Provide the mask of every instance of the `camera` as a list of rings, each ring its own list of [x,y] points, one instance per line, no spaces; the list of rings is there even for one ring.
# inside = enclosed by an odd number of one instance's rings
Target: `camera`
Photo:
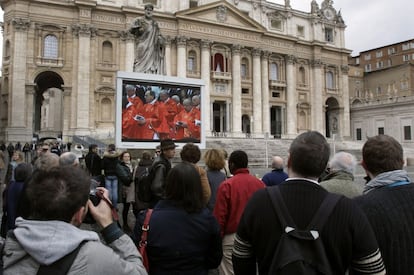
[[[90,187],[89,198],[95,207],[96,206],[97,206],[101,200],[101,195],[100,197],[98,193],[97,195],[97,189],[95,189],[99,186],[99,182],[94,179],[91,179]],[[93,224],[96,223],[96,222],[90,212],[89,210],[83,221],[83,223],[89,224]]]

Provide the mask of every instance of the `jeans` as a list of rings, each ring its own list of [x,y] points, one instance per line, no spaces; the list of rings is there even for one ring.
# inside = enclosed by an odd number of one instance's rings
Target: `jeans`
[[[106,176],[105,179],[105,187],[108,191],[109,192],[109,196],[114,207],[117,208],[118,194],[118,180],[117,176]]]

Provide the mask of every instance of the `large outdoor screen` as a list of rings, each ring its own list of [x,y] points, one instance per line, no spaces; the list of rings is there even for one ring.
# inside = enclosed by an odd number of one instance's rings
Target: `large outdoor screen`
[[[116,107],[116,124],[115,135],[116,147],[121,148],[152,149],[156,147],[162,139],[172,139],[180,147],[189,142],[193,142],[201,148],[205,148],[204,119],[206,115],[203,106],[205,94],[203,81],[199,79],[182,78],[159,75],[125,72],[118,72],[117,76]]]

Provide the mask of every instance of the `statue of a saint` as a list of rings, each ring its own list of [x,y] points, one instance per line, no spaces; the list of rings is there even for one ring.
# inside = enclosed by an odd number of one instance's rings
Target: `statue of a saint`
[[[152,4],[147,4],[145,7],[145,15],[134,20],[129,30],[135,37],[135,58],[133,71],[135,72],[155,74],[164,74],[164,49],[165,41],[160,31],[158,24],[152,17],[154,8]]]

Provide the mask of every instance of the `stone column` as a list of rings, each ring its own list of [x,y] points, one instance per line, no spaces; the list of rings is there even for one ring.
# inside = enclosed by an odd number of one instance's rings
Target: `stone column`
[[[167,76],[171,76],[171,44],[172,40],[170,36],[167,36],[165,39],[165,58],[164,62],[165,66],[165,72]]]
[[[35,84],[26,84],[26,102],[27,116],[26,121],[27,129],[31,129],[29,130],[33,132],[33,130],[35,123],[34,112],[35,114],[35,99],[36,93],[35,88]]]
[[[30,27],[30,22],[28,19],[18,18],[12,18],[11,24],[15,31],[14,39],[11,43],[13,52],[11,56],[13,56],[13,60],[11,68],[13,75],[13,77],[9,79],[9,101],[10,103],[8,111],[8,137],[5,137],[9,140],[17,140],[22,135],[24,135],[25,129],[28,125],[26,123],[26,110],[25,106],[27,106],[26,99],[26,90],[25,83],[26,73],[27,49],[28,31]]]
[[[350,113],[349,92],[349,81],[348,76],[349,68],[346,64],[341,66],[342,80],[342,91],[342,95],[343,113],[343,117],[342,121],[339,121],[340,125],[340,136],[342,137],[346,137],[350,138],[351,136],[350,123]]]
[[[125,54],[124,61],[125,59],[124,70],[127,72],[133,72],[134,67],[135,53],[135,37],[131,34],[128,32],[124,32],[121,37],[121,41],[125,41]]]
[[[269,133],[270,136],[270,116],[269,95],[269,68],[268,59],[270,54],[268,51],[264,51],[262,56],[261,69],[261,80],[262,86],[261,84],[262,94],[262,129],[264,133]]]
[[[77,67],[76,71],[77,77],[75,85],[76,101],[76,109],[72,110],[76,113],[75,122],[76,134],[83,135],[89,134],[89,124],[90,114],[89,116],[90,98],[89,96],[90,92],[90,54],[91,36],[95,29],[91,25],[87,24],[79,24],[74,27],[74,33],[78,38],[78,46]]]
[[[72,95],[71,87],[64,86],[62,87],[63,91],[63,107],[64,111],[63,116],[63,133],[66,133],[66,135],[72,135],[74,134],[70,132],[70,124],[69,124],[71,119],[70,114],[73,112],[71,108],[71,93]]]
[[[261,76],[261,63],[260,59],[261,53],[261,49],[253,49],[253,64],[252,68],[253,78],[253,119],[253,134],[262,134],[262,97],[261,93],[262,89]]]
[[[187,38],[183,36],[178,36],[176,40],[177,46],[177,76],[180,77],[186,77],[186,44]]]
[[[204,130],[207,135],[212,132],[210,113],[212,113],[210,107],[211,109],[210,98],[210,86],[211,88],[210,81],[210,49],[211,41],[207,40],[202,40],[201,43],[201,78],[204,82],[205,85],[204,90],[204,97],[201,98],[206,102],[201,103],[201,107],[206,109],[201,111],[206,115],[203,118]]]
[[[325,111],[324,107],[325,103],[322,96],[323,86],[323,81],[322,62],[320,59],[316,59],[311,62],[312,71],[311,74],[313,85],[310,96],[311,98],[311,129],[318,131],[323,134],[325,134],[324,119],[324,111]]]
[[[241,64],[240,59],[241,45],[233,45],[232,48],[232,129],[232,133],[236,135],[236,136],[241,134],[241,105],[242,107],[241,100],[241,75],[240,68]]]
[[[297,104],[298,99],[296,91],[296,83],[295,64],[296,60],[295,56],[289,55],[286,58],[287,69],[286,70],[287,86],[286,90],[287,96],[286,95],[287,101],[287,134],[289,138],[294,138],[297,134]]]

